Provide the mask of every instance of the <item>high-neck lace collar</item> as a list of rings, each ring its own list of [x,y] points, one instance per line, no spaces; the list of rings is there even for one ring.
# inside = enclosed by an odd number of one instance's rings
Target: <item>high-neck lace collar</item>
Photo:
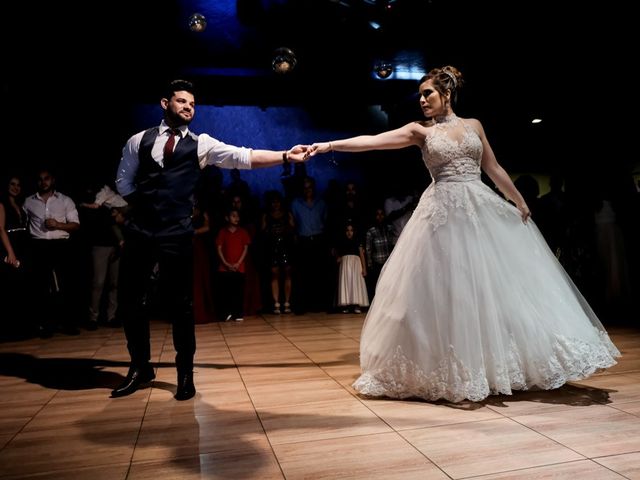
[[[454,114],[456,113],[449,113],[451,114],[443,115],[439,115],[434,117],[434,121],[437,123],[451,123],[457,120],[459,118]]]

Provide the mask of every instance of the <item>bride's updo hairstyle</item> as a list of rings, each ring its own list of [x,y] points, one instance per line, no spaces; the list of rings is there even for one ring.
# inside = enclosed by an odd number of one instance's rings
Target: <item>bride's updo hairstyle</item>
[[[451,101],[452,105],[455,105],[457,98],[457,93],[462,87],[464,83],[461,72],[456,68],[452,66],[445,66],[440,68],[435,68],[431,70],[424,76],[420,80],[419,84],[421,84],[430,79],[431,79],[435,89],[443,97],[448,89],[451,93]]]

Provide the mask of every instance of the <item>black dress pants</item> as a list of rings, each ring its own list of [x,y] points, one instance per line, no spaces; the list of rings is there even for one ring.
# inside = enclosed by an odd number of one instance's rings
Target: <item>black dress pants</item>
[[[127,231],[120,269],[119,294],[119,315],[122,320],[127,340],[127,346],[133,367],[145,365],[150,359],[150,336],[148,312],[144,305],[144,300],[150,289],[153,270],[157,262],[159,269],[159,283],[161,290],[161,298],[168,316],[172,324],[173,341],[176,352],[175,362],[179,372],[191,372],[193,368],[193,360],[196,348],[194,319],[191,309],[193,274],[193,234],[186,234],[161,236],[132,231]]]

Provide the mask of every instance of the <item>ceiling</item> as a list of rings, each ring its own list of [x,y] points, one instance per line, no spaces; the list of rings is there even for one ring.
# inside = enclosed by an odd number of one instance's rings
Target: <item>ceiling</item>
[[[539,162],[549,167],[559,160],[608,148],[592,144],[594,136],[583,131],[594,118],[615,115],[636,99],[634,92],[622,94],[633,80],[629,75],[636,42],[630,14],[616,1],[586,7],[586,2],[530,1],[510,2],[431,0],[115,0],[75,8],[57,1],[30,8],[12,2],[3,18],[3,42],[6,52],[3,92],[15,99],[15,91],[27,91],[13,118],[4,118],[5,126],[18,121],[33,122],[33,109],[44,106],[48,120],[87,129],[86,125],[103,125],[107,118],[114,118],[122,131],[131,133],[122,116],[128,106],[142,102],[156,102],[164,81],[178,76],[193,79],[198,87],[198,103],[221,105],[297,105],[318,113],[325,118],[340,118],[343,111],[379,104],[398,122],[418,116],[415,80],[377,79],[371,70],[382,59],[399,69],[411,66],[421,71],[448,64],[458,67],[466,78],[457,113],[481,119],[497,150],[512,164],[530,168]],[[281,76],[270,69],[273,51],[280,46],[294,50],[298,61],[293,72]],[[208,24],[200,33],[189,29],[189,19],[195,13],[203,14]],[[531,126],[532,117],[543,117],[543,124]]]

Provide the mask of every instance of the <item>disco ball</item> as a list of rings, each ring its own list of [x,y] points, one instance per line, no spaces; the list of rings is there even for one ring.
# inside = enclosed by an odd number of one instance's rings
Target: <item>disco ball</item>
[[[290,48],[282,47],[275,50],[272,62],[272,68],[275,73],[280,74],[285,74],[290,72],[296,67],[297,61],[295,54]]]
[[[190,29],[194,32],[201,32],[205,30],[207,25],[207,21],[205,16],[199,13],[193,13],[189,18],[188,24]]]
[[[374,70],[376,74],[379,78],[384,79],[388,78],[393,72],[393,67],[391,64],[387,63],[379,63],[374,66]]]

